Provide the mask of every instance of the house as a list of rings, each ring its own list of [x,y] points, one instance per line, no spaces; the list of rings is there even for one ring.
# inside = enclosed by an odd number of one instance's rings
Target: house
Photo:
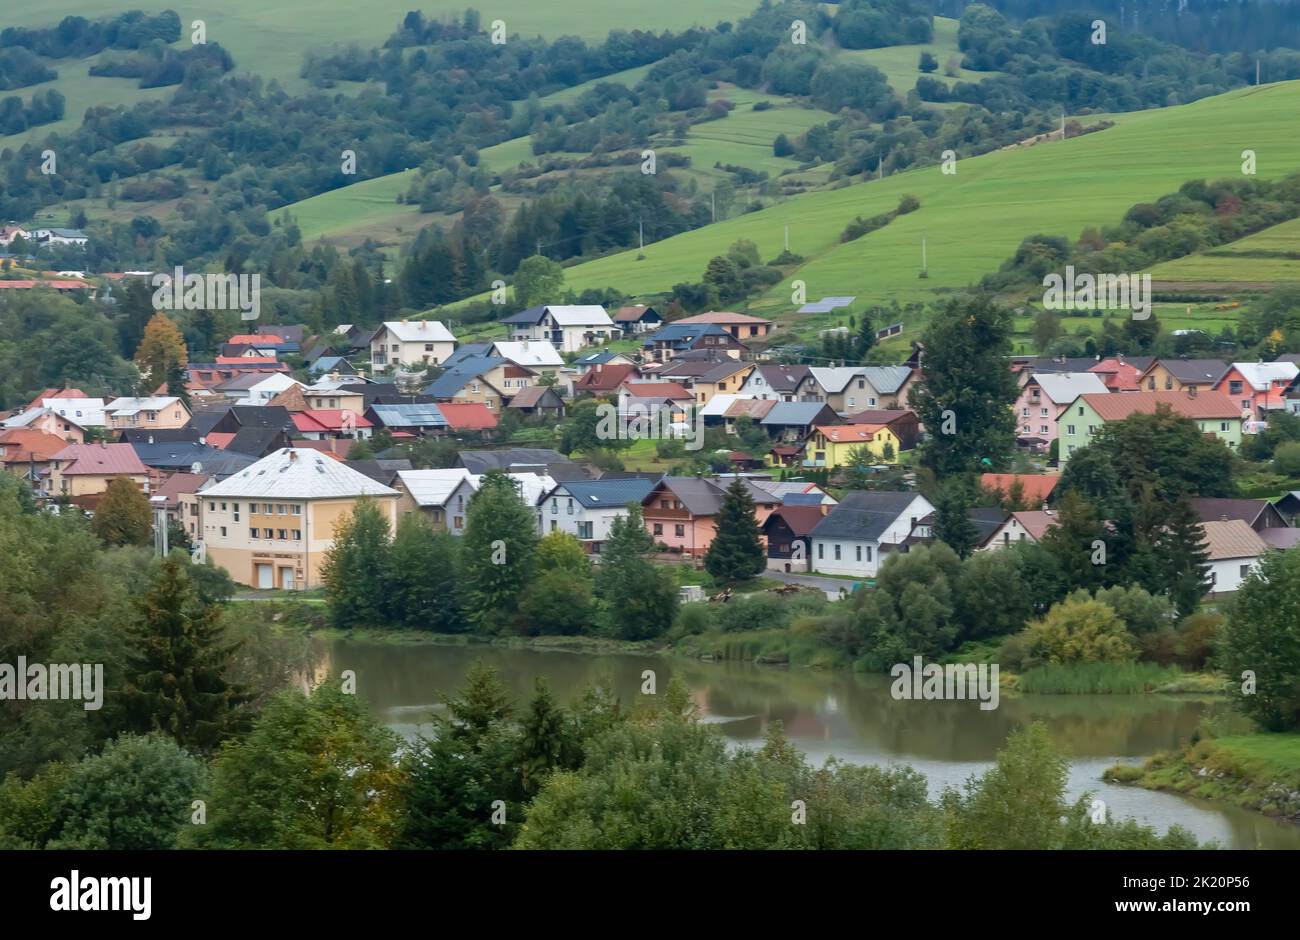
[[[627,381],[618,389],[618,405],[620,413],[626,413],[646,402],[653,401],[665,402],[682,409],[681,413],[685,415],[685,407],[695,403],[694,395],[680,384],[673,382],[639,381]]]
[[[760,424],[773,440],[782,443],[798,443],[804,441],[812,432],[814,427],[832,425],[840,422],[838,415],[826,404],[819,402],[797,402],[775,402],[766,415],[760,420]]]
[[[346,358],[336,355],[322,355],[310,363],[307,370],[310,376],[316,377],[327,374],[356,375],[357,371]]]
[[[1014,356],[1011,360],[1011,371],[1016,375],[1018,385],[1023,386],[1032,375],[1044,373],[1063,373],[1088,371],[1097,363],[1097,359],[1090,357],[1059,357],[1053,358],[1025,356]]]
[[[1240,406],[1243,417],[1248,421],[1265,421],[1271,411],[1287,409],[1287,394],[1300,372],[1300,368],[1294,363],[1286,361],[1270,362],[1232,363],[1227,371],[1214,387]]]
[[[1203,522],[1204,544],[1208,554],[1208,593],[1213,596],[1236,592],[1249,575],[1258,565],[1262,555],[1271,548],[1248,523],[1240,519]]]
[[[93,497],[103,494],[112,478],[126,477],[147,493],[150,477],[148,468],[141,461],[131,444],[70,444],[51,457],[48,492],[53,495],[73,497]]]
[[[836,505],[838,501],[836,500],[814,483],[796,480],[779,481],[760,476],[750,476],[750,480],[754,485],[780,499],[783,505],[814,505],[828,507]]]
[[[215,477],[203,473],[177,472],[169,475],[151,495],[150,502],[153,507],[163,509],[169,522],[174,523],[183,529],[192,542],[198,541],[200,537],[200,506],[197,494],[200,488],[215,481]]]
[[[594,368],[600,366],[607,367],[617,365],[634,365],[634,361],[625,355],[605,350],[600,350],[583,355],[574,360],[573,366],[579,376],[584,375]]]
[[[30,430],[55,435],[70,443],[83,443],[85,439],[85,428],[75,419],[61,415],[51,408],[41,407],[26,410],[3,421],[0,426],[8,430]]]
[[[372,369],[381,370],[410,366],[413,371],[439,365],[455,352],[456,339],[440,321],[419,320],[415,321],[385,321],[372,337],[369,344]]]
[[[819,505],[782,505],[771,513],[761,526],[766,542],[769,569],[787,572],[804,572],[809,570],[811,556],[810,539],[812,532],[824,517],[824,508]]]
[[[643,516],[647,530],[656,542],[667,546],[670,551],[694,558],[702,556],[707,550],[716,534],[716,522],[729,481],[690,477],[665,476],[643,500]],[[771,512],[780,505],[780,499],[745,480],[745,485],[754,501],[756,519],[761,526]]]
[[[563,401],[552,387],[533,386],[518,391],[510,400],[506,407],[528,415],[547,415],[558,419],[563,417],[565,409]]]
[[[983,473],[980,477],[981,488],[985,491],[998,494],[1004,498],[1016,493],[1024,504],[1040,509],[1047,505],[1056,485],[1060,479],[1059,475],[1000,473]]]
[[[296,430],[289,409],[280,405],[274,400],[263,406],[227,405],[204,409],[195,412],[187,427],[198,432],[200,440],[213,433],[226,433],[234,435],[247,428],[256,428],[282,431],[288,434]],[[294,388],[276,397],[280,399],[301,390]]]
[[[1215,388],[1230,368],[1222,359],[1156,359],[1143,372],[1139,379],[1140,387],[1145,391],[1184,391],[1192,389],[1199,391],[1209,391]]]
[[[738,422],[743,418],[761,424],[762,419],[767,415],[776,404],[774,400],[753,399],[737,396],[732,399],[723,412],[723,425],[728,433],[737,433]],[[714,403],[720,400],[715,395]]]
[[[525,340],[520,342],[497,342],[490,345],[487,355],[500,358],[528,370],[529,374],[557,376],[564,365],[564,360],[554,346],[546,342]]]
[[[492,412],[499,413],[504,405],[519,389],[533,385],[535,376],[529,371],[502,358],[485,356],[462,361],[446,371],[423,389],[423,393],[439,401],[473,402],[483,405]]]
[[[1101,376],[1094,372],[1033,373],[1022,387],[1013,407],[1016,415],[1018,443],[1035,450],[1047,450],[1058,435],[1057,419],[1075,399],[1084,394],[1105,394],[1108,390]]]
[[[1009,547],[1020,542],[1037,543],[1058,520],[1056,512],[1051,510],[1033,510],[1029,511],[1013,511],[1007,519],[977,545],[977,550],[994,550]]]
[[[780,365],[760,364],[749,374],[740,390],[741,396],[762,400],[785,401],[794,401],[795,391],[800,383],[808,376],[810,367],[805,365]]]
[[[396,489],[399,473],[405,471],[411,471],[413,467],[411,461],[405,458],[394,458],[390,459],[375,459],[345,460],[344,464],[383,485]]]
[[[588,346],[603,344],[622,333],[621,329],[616,327],[603,307],[596,305],[557,305],[531,308],[499,321],[506,325],[508,340],[513,341],[541,341],[550,343],[561,352],[576,352]]]
[[[173,396],[154,396],[146,398],[132,397],[117,398],[105,405],[106,420],[110,429],[119,430],[127,428],[169,429],[183,427],[191,418],[190,410],[183,401]]]
[[[277,361],[273,362],[257,360],[238,360],[227,363],[190,363],[187,367],[188,379],[186,385],[192,399],[196,401],[215,395],[215,387],[229,380],[238,374],[249,371],[267,374],[290,371],[287,364]]]
[[[553,489],[543,496],[538,506],[539,532],[545,533],[560,531],[575,536],[589,554],[599,555],[604,543],[609,537],[613,520],[627,515],[629,504],[640,505],[654,487],[654,483],[646,478],[570,481],[557,483]]]
[[[696,403],[702,405],[706,404],[717,394],[738,393],[745,380],[755,367],[753,363],[727,359],[712,365],[710,369],[694,376],[691,380],[691,391],[694,395]]]
[[[674,321],[675,324],[719,326],[739,341],[759,339],[767,336],[773,328],[772,321],[737,313],[712,311]]]
[[[614,324],[626,335],[648,332],[657,328],[663,321],[662,316],[652,307],[644,305],[632,305],[619,308],[612,317]]]
[[[455,486],[445,500],[444,517],[444,529],[456,536],[463,535],[468,525],[468,514],[472,499],[482,483],[483,475],[471,473]],[[543,497],[555,487],[557,481],[548,475],[529,471],[506,473],[514,484],[522,502],[536,513],[536,508]]]
[[[419,436],[432,435],[444,432],[448,429],[447,421],[436,404],[374,404],[365,411],[365,418],[372,426],[393,432]]]
[[[1116,357],[1101,360],[1087,370],[1100,376],[1109,392],[1139,391],[1142,372],[1154,361],[1151,357]]]
[[[490,432],[498,426],[498,417],[482,404],[476,403],[444,402],[436,405],[447,423],[448,431],[452,433],[477,432]]]
[[[921,520],[935,512],[934,506],[922,495],[909,492],[874,491],[850,491],[815,527],[809,536],[811,542],[810,571],[874,578],[887,556],[895,552],[906,552],[913,531]]]
[[[301,389],[302,401],[306,408],[298,410],[342,410],[362,414],[366,407],[365,394],[349,386],[337,385],[326,380]],[[279,400],[274,397],[272,401]]]
[[[574,395],[588,394],[600,397],[611,395],[623,384],[641,379],[641,372],[635,364],[610,363],[612,364],[594,364],[573,383]]]
[[[461,468],[451,469],[405,470],[397,472],[397,482],[393,485],[400,495],[398,507],[400,513],[419,512],[427,517],[435,529],[440,531],[448,528],[448,501],[460,484],[474,476],[468,470]],[[464,504],[460,508],[463,524]]]
[[[246,454],[221,449],[214,446],[187,441],[149,441],[130,444],[140,462],[150,470],[152,484],[160,484],[168,474],[184,471],[199,472],[222,479],[246,468],[256,462],[256,458]]]
[[[303,384],[284,373],[267,374],[251,372],[238,375],[214,387],[213,391],[235,402],[250,405],[265,405],[286,389]]]
[[[315,409],[292,413],[292,419],[298,436],[308,439],[321,440],[331,437],[339,437],[359,439],[372,437],[374,426],[372,422],[355,411],[342,409]]]
[[[321,565],[333,544],[335,527],[352,513],[359,498],[368,497],[395,530],[398,492],[337,461],[307,448],[285,448],[259,461],[240,472],[200,492],[202,544],[206,557],[227,571],[237,583],[263,589],[306,589],[321,585]]]
[[[1289,524],[1277,507],[1266,499],[1200,498],[1192,498],[1190,503],[1202,522],[1238,520],[1245,522],[1257,533],[1270,528],[1288,528]]]
[[[1290,491],[1274,503],[1274,507],[1289,521],[1291,525],[1296,525],[1300,520],[1300,491]]]
[[[1242,433],[1242,417],[1236,405],[1223,394],[1212,391],[1144,391],[1139,392],[1088,394],[1079,396],[1058,420],[1060,459],[1064,462],[1078,448],[1087,444],[1107,422],[1123,420],[1136,413],[1153,414],[1159,407],[1167,407],[1175,413],[1194,421],[1203,432],[1216,437],[1235,450],[1240,445]]]
[[[865,424],[882,425],[889,428],[898,439],[901,450],[906,451],[915,448],[920,439],[920,429],[919,420],[913,411],[904,409],[869,409],[846,416],[845,421],[851,424]]]
[[[68,441],[57,435],[34,429],[15,428],[0,431],[0,464],[4,472],[21,477],[29,482],[38,493],[44,493],[54,456],[68,447]]]
[[[642,344],[642,353],[644,357],[660,362],[667,362],[683,352],[695,350],[710,350],[737,360],[748,348],[723,327],[711,324],[689,324],[676,320],[647,335]]]
[[[850,425],[828,425],[815,427],[805,445],[803,465],[809,467],[841,467],[851,465],[854,453],[863,447],[876,463],[896,463],[901,449],[901,442],[891,429],[884,425],[874,424],[854,424]]]
[[[57,228],[31,230],[31,239],[35,240],[41,247],[68,246],[85,247],[88,243],[88,238],[85,233],[77,229]]]

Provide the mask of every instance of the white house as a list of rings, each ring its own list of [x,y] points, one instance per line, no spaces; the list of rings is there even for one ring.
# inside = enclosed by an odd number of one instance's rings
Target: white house
[[[622,331],[613,322],[604,308],[598,305],[560,305],[534,308],[503,320],[510,341],[537,340],[550,342],[561,352],[576,352],[588,346],[606,343],[612,338],[621,337]]]
[[[564,359],[552,344],[542,341],[525,340],[517,342],[496,342],[490,347],[488,355],[502,358],[514,364],[538,373],[556,374],[564,365]]]
[[[544,496],[537,508],[542,534],[558,531],[569,533],[579,539],[589,553],[599,554],[604,541],[608,539],[614,519],[626,515],[628,503],[640,504],[654,487],[649,479],[610,479],[612,480],[572,481],[560,483]]]
[[[242,403],[248,405],[264,405],[281,393],[291,387],[307,387],[285,373],[271,373],[261,380],[248,387],[247,393]]]
[[[471,474],[455,486],[444,502],[445,528],[454,535],[463,535],[468,521],[468,510],[470,501],[481,485],[482,475]],[[515,483],[521,499],[530,508],[536,507],[544,495],[556,486],[556,481],[548,475],[525,472],[507,474]]]
[[[1036,543],[1043,537],[1047,530],[1058,522],[1058,514],[1055,510],[1013,511],[1005,522],[996,528],[983,543],[978,546],[978,550],[994,550],[1008,547],[1023,542]]]
[[[456,340],[452,333],[439,321],[418,320],[414,321],[385,321],[371,339],[371,362],[374,369],[383,370],[390,366],[412,365],[420,368],[439,365],[455,352]]]
[[[48,398],[42,400],[42,406],[49,409],[60,416],[69,419],[82,428],[105,427],[107,423],[105,412],[105,401],[101,398]]]
[[[58,245],[74,245],[82,248],[88,244],[88,237],[78,229],[51,228],[33,229],[28,236],[33,239],[43,247]]]
[[[1207,590],[1214,595],[1235,592],[1259,563],[1262,555],[1270,548],[1246,521],[1238,519],[1202,522],[1208,556],[1210,583]]]
[[[920,520],[935,511],[935,507],[924,497],[916,493],[879,491],[852,491],[813,529],[810,536],[811,570],[815,572],[873,578],[889,554],[908,551],[909,539]]]

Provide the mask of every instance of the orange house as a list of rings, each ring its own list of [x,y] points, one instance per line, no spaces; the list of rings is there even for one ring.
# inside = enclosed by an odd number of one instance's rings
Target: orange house
[[[642,501],[645,526],[655,542],[667,545],[670,550],[694,558],[704,556],[717,532],[717,518],[730,480],[719,478],[665,477]],[[780,499],[760,489],[747,481],[743,481],[755,504],[755,515],[760,527],[781,504]]]

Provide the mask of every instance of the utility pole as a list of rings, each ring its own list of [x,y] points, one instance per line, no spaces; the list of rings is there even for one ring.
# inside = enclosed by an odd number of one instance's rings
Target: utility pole
[[[536,254],[540,256],[542,253],[542,243],[541,239],[537,239],[536,244]]]
[[[788,224],[784,226],[784,249],[787,253],[789,250],[789,228]]]
[[[711,221],[716,223],[716,209],[715,192],[711,190],[710,196],[711,204]]]
[[[638,222],[639,238],[639,250],[643,250],[644,246],[643,229],[643,224],[641,219],[639,218]]]
[[[1261,64],[1258,56],[1256,57],[1255,84],[1258,88],[1261,82]]]
[[[927,259],[927,252],[926,237],[923,232],[921,250],[922,248],[922,269],[923,273],[928,272]]]

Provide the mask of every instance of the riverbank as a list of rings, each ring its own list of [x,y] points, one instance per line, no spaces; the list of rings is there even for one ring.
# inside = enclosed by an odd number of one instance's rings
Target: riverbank
[[[1300,734],[1272,734],[1256,733],[1198,740],[1180,751],[1161,752],[1141,766],[1118,765],[1107,770],[1103,776],[1105,782],[1130,785],[1224,803],[1300,824]]]

